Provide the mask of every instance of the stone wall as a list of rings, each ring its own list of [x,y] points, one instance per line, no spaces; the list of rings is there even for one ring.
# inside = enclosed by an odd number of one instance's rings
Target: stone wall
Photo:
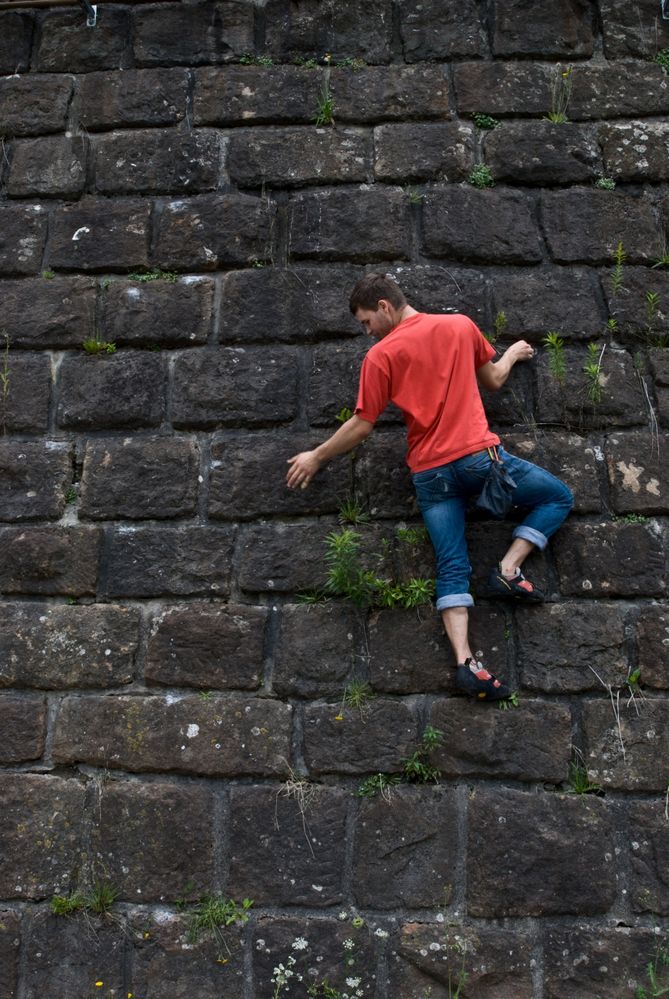
[[[6,334],[0,359],[0,686],[0,997],[264,999],[305,995],[327,979],[338,996],[384,999],[629,999],[647,979],[669,917],[667,523],[669,407],[667,225],[669,77],[655,58],[669,43],[658,0],[267,0],[99,5],[95,29],[77,7],[0,11],[0,327]],[[431,553],[419,534],[396,529],[418,527],[397,415],[389,412],[356,456],[335,461],[305,493],[285,489],[286,457],[326,437],[355,397],[357,369],[368,342],[347,312],[347,291],[366,266],[394,273],[420,310],[466,312],[499,342],[560,336],[486,403],[507,446],[561,474],[576,493],[575,513],[531,573],[550,595],[545,606],[513,609],[485,599],[484,578],[509,529],[474,517],[469,528],[477,603],[472,628],[489,665],[519,689],[519,706],[504,711],[454,697],[449,652],[431,608],[359,610],[347,601],[299,602],[326,580],[325,539],[352,494],[372,517],[357,529],[368,563],[399,581],[432,575]],[[356,794],[362,780],[379,773],[399,776],[429,723],[446,735],[430,762],[442,772],[439,784],[400,783],[372,798]],[[193,931],[198,899],[233,899],[242,917],[221,934]],[[351,680],[368,681],[376,696],[358,708],[343,700]],[[597,794],[573,794],[579,758]],[[117,893],[106,916],[92,911],[106,889]],[[94,355],[81,348],[89,340],[116,346]],[[565,124],[546,120],[568,100]],[[285,990],[274,968],[295,973]]]

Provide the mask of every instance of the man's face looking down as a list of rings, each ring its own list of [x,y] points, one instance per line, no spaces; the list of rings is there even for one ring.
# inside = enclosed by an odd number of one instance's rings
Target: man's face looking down
[[[355,317],[363,326],[367,334],[377,339],[381,339],[389,333],[399,322],[399,312],[386,300],[380,299],[376,310],[358,308],[355,313]]]

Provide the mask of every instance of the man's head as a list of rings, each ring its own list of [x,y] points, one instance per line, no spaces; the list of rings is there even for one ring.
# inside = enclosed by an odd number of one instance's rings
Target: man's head
[[[386,335],[398,324],[402,310],[407,304],[405,296],[395,281],[385,275],[377,273],[369,273],[359,280],[354,287],[350,297],[349,305],[351,313],[358,319],[369,333],[379,339]]]

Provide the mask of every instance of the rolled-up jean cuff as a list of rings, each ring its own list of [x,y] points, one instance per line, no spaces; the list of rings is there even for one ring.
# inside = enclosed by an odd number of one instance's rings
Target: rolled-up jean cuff
[[[470,593],[464,593],[462,594],[447,594],[438,598],[436,602],[436,609],[440,611],[451,608],[461,606],[467,607],[474,606],[474,601]]]
[[[513,531],[512,538],[521,538],[531,542],[537,546],[541,551],[545,548],[548,542],[548,540],[546,536],[540,532],[528,526],[520,525]]]

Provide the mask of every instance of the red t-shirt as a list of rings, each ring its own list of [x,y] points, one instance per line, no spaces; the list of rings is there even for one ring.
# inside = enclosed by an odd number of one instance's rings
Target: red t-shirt
[[[363,362],[355,412],[360,418],[374,423],[390,401],[400,409],[408,430],[407,464],[412,472],[419,472],[446,463],[501,442],[489,429],[476,378],[476,370],[494,357],[496,353],[472,320],[463,315],[431,315],[419,313],[404,320],[387,335],[371,347]]]

